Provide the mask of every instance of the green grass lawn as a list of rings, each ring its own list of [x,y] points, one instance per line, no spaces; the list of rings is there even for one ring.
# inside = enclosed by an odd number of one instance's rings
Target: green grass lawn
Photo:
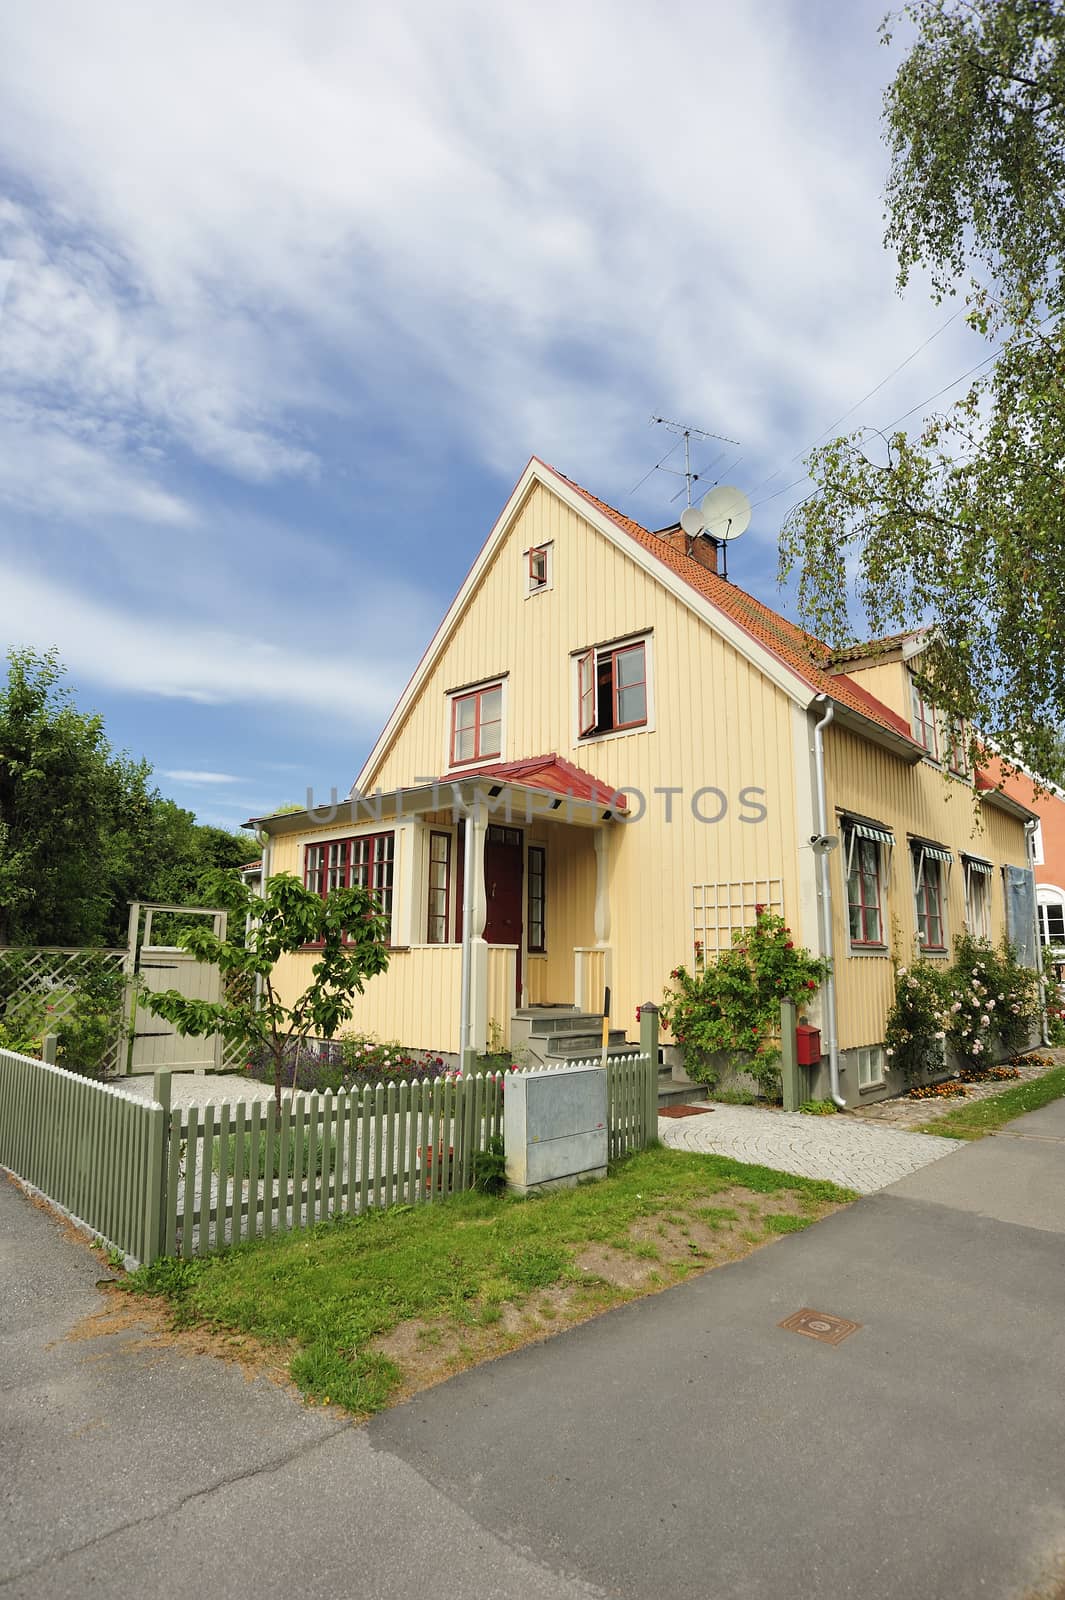
[[[995,1096],[961,1105],[939,1118],[920,1125],[917,1131],[961,1139],[977,1139],[995,1131],[1006,1123],[1027,1112],[1038,1109],[1065,1094],[1065,1066],[1052,1069],[1040,1078],[1012,1087]]]
[[[716,1157],[655,1148],[615,1163],[607,1179],[525,1200],[462,1194],[440,1204],[397,1207],[339,1220],[195,1261],[163,1260],[129,1278],[131,1290],[168,1297],[178,1323],[245,1335],[273,1351],[289,1352],[291,1376],[306,1396],[367,1416],[398,1394],[632,1298],[743,1255],[777,1235],[801,1229],[855,1195],[834,1186]]]

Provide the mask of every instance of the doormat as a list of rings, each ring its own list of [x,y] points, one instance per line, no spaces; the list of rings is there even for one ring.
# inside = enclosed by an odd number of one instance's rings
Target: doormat
[[[710,1106],[705,1104],[688,1105],[678,1104],[659,1108],[658,1117],[671,1117],[676,1118],[709,1113],[714,1109]]]

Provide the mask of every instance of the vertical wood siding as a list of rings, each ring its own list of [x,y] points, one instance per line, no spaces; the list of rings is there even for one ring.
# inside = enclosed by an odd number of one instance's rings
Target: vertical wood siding
[[[609,866],[615,1015],[624,1020],[640,1002],[659,995],[673,965],[692,961],[691,885],[783,875],[785,912],[797,915],[795,773],[789,700],[749,662],[544,486],[535,485],[426,684],[364,787],[388,790],[410,785],[414,777],[448,770],[448,690],[508,672],[504,760],[556,751],[613,787],[636,786],[646,798],[646,815],[610,828]],[[651,629],[654,727],[604,739],[576,741],[572,651]],[[571,999],[573,947],[594,944],[594,856],[576,830],[548,826],[534,835],[548,843],[548,998]],[[369,986],[355,1025],[435,1048],[458,1045],[458,994],[449,1008],[435,980],[451,970],[438,963],[428,987],[407,977],[409,971],[430,980],[430,967],[414,949]],[[553,542],[553,588],[526,599],[524,550]],[[722,790],[728,810],[720,823],[699,822],[692,812],[692,791],[709,786]],[[768,816],[761,822],[741,821],[740,790],[758,788]],[[272,870],[300,871],[298,841],[277,841]],[[704,816],[715,814],[721,803],[712,794],[701,801]],[[665,787],[679,788],[667,823]],[[453,1028],[449,1037],[438,1032],[446,1017]]]
[[[915,835],[948,847],[955,858],[949,872],[947,890],[947,942],[965,930],[964,868],[959,856],[964,851],[984,857],[996,865],[992,894],[992,939],[997,942],[1005,932],[1005,905],[1000,866],[1027,864],[1023,822],[983,802],[975,811],[972,787],[948,777],[926,760],[912,767],[834,724],[826,733],[825,756],[830,832],[837,827],[837,807],[890,826],[896,839],[884,901],[886,937],[901,965],[915,957],[917,931],[908,835]],[[881,1043],[886,1015],[893,999],[892,961],[888,955],[849,955],[845,856],[842,846],[831,858],[838,1021],[841,1049]]]

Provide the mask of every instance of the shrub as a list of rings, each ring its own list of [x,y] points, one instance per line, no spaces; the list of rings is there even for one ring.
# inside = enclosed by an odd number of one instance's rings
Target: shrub
[[[506,1186],[505,1167],[505,1151],[503,1138],[499,1135],[491,1135],[488,1140],[485,1149],[475,1151],[472,1163],[472,1175],[474,1188],[487,1195],[498,1195],[504,1192]]]
[[[713,1085],[717,1080],[713,1056],[725,1053],[733,1066],[755,1077],[765,1095],[780,1096],[779,1004],[783,999],[807,1003],[829,972],[828,963],[797,947],[781,916],[759,905],[754,927],[734,931],[734,945],[692,974],[683,965],[671,972],[674,988],[666,990],[661,1009],[662,1019],[684,1051],[685,1068],[691,1078]]]
[[[909,968],[895,967],[895,1001],[888,1015],[885,1031],[885,1054],[892,1065],[900,1069],[909,1083],[945,1071],[944,1042],[946,1033],[944,1015],[946,974],[932,962],[917,959]]]
[[[948,1038],[964,1063],[975,1068],[986,1065],[996,1048],[1011,1055],[1026,1047],[1038,1013],[1039,997],[1037,973],[1019,964],[1012,947],[1005,939],[997,950],[988,942],[965,935],[956,939],[954,963],[946,977],[945,1016]]]
[[[350,1034],[331,1041],[291,1041],[285,1048],[281,1071],[281,1086],[306,1093],[347,1090],[374,1086],[378,1083],[423,1081],[444,1075],[448,1069],[443,1057],[431,1052],[409,1050],[394,1042],[383,1042],[368,1034]],[[256,1053],[247,1063],[246,1071],[258,1081],[274,1083],[274,1058],[265,1050]]]

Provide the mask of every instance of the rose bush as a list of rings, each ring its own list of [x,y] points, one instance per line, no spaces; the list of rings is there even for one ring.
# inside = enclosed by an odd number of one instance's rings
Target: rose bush
[[[718,1080],[713,1057],[725,1054],[735,1068],[753,1075],[766,1095],[780,1095],[779,1005],[783,998],[800,1005],[809,1001],[829,972],[828,963],[797,947],[782,917],[759,905],[754,926],[733,932],[734,944],[694,972],[681,965],[670,974],[673,987],[666,988],[661,1008],[662,1021],[684,1053],[685,1069],[694,1080],[710,1084]]]

